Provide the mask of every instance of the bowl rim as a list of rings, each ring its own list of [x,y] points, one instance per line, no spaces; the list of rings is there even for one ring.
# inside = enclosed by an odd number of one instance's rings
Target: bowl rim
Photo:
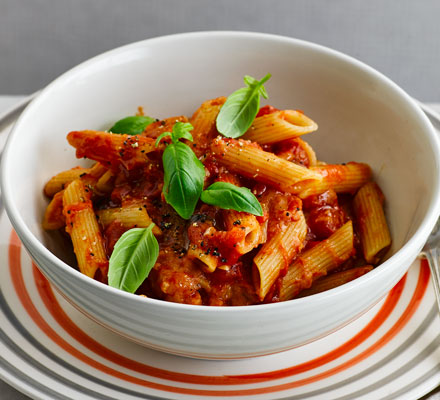
[[[25,246],[31,248],[48,262],[70,275],[95,291],[118,296],[137,305],[145,305],[163,307],[169,309],[228,314],[245,311],[252,312],[268,309],[275,311],[293,307],[301,307],[305,303],[310,305],[327,301],[343,292],[350,291],[385,273],[385,269],[399,266],[399,260],[411,259],[417,255],[433,228],[440,213],[440,141],[436,131],[427,117],[413,98],[389,78],[370,66],[355,58],[341,52],[316,43],[281,35],[243,31],[217,31],[213,30],[181,33],[155,37],[138,41],[109,50],[86,60],[65,72],[46,86],[32,101],[20,115],[8,137],[3,153],[0,174],[1,193],[8,216],[14,228]],[[62,85],[76,74],[92,65],[118,53],[155,44],[190,39],[213,39],[211,38],[264,40],[269,42],[302,47],[349,64],[354,68],[372,77],[404,101],[410,107],[428,139],[436,155],[435,186],[424,217],[413,235],[388,259],[368,273],[339,287],[304,298],[293,299],[288,301],[264,304],[228,307],[183,304],[142,297],[111,287],[86,276],[54,255],[30,230],[13,201],[10,189],[13,181],[8,179],[9,173],[9,161],[12,157],[12,144],[28,114],[51,94],[52,89]]]

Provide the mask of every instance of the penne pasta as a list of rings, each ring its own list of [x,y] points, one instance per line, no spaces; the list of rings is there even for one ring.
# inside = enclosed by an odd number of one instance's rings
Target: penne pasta
[[[307,226],[302,210],[297,213],[299,219],[287,226],[285,230],[281,231],[267,241],[258,252],[253,261],[254,265],[253,272],[254,283],[260,300],[263,300],[278,277],[283,268],[286,268],[295,256],[302,250],[307,233]]]
[[[289,161],[302,165],[309,168],[317,165],[317,160],[316,155],[312,147],[306,142],[300,138],[292,139],[278,143],[273,147],[273,151],[277,156]]]
[[[88,173],[89,169],[80,167],[76,167],[69,170],[61,172],[51,178],[46,184],[44,188],[44,194],[49,197],[53,197],[57,193],[63,190],[66,185],[76,179],[78,179],[82,176]]]
[[[112,171],[108,170],[99,178],[100,179],[96,182],[95,189],[102,194],[106,194],[110,193],[113,189],[114,187],[115,175]]]
[[[325,275],[348,259],[354,253],[352,221],[349,221],[327,239],[317,244],[310,249],[302,253],[289,267],[286,275],[281,279],[280,286],[280,300],[283,301],[293,299],[303,289],[310,287],[313,281],[320,277]]]
[[[369,272],[373,269],[373,266],[368,265],[366,266],[358,267],[334,273],[330,275],[324,276],[314,281],[311,287],[300,292],[300,294],[296,297],[304,297],[315,294],[320,293],[324,291],[329,290],[342,285],[355,279]]]
[[[216,119],[219,112],[226,99],[225,97],[221,97],[206,101],[195,111],[189,121],[192,124],[194,129],[191,132],[194,140],[191,146],[196,154],[199,157],[205,154],[209,148],[212,140],[219,134],[216,127]]]
[[[97,161],[91,168],[76,168],[56,174],[46,185],[44,191],[51,199],[43,218],[43,229],[50,230],[64,228],[71,236],[79,270],[90,277],[106,282],[109,269],[109,280],[112,285],[115,270],[129,267],[135,278],[129,291],[152,298],[190,304],[231,306],[277,302],[308,295],[339,286],[371,270],[374,264],[378,263],[391,242],[383,210],[383,195],[371,179],[372,172],[367,164],[352,162],[336,165],[317,160],[314,150],[301,136],[318,129],[318,125],[299,110],[281,110],[269,105],[257,109],[257,101],[242,106],[240,100],[249,87],[235,92],[228,99],[221,97],[204,101],[188,119],[185,115],[159,119],[129,117],[115,123],[124,131],[143,132],[133,135],[89,130],[69,132],[67,139],[76,150],[76,155]],[[269,78],[269,74],[259,83],[249,76],[245,77],[246,86],[261,85]],[[364,251],[355,251],[353,238],[359,239]],[[259,95],[266,96],[264,86],[258,86]],[[137,116],[144,116],[143,109],[139,106]],[[152,227],[153,235],[150,230],[130,229]]]
[[[63,196],[63,211],[66,221],[66,230],[71,237],[78,264],[79,270],[86,275],[93,278],[98,268],[104,278],[107,274],[108,264],[103,241],[90,198],[91,194],[90,190],[86,188],[84,183],[78,179],[71,182],[64,191]]]
[[[145,130],[141,135],[142,136],[155,139],[165,132],[170,132],[173,130],[173,126],[178,122],[182,122],[184,123],[188,122],[188,118],[185,116],[178,116],[166,118],[162,120],[158,120],[147,126]]]
[[[51,201],[47,207],[45,212],[42,225],[43,229],[48,230],[56,230],[65,227],[65,218],[63,214],[63,191],[58,191],[53,197]]]
[[[306,153],[309,160],[309,167],[313,167],[317,165],[317,159],[316,154],[312,147],[311,148],[310,144],[300,138],[295,139],[300,145],[304,151]]]
[[[136,227],[141,228],[146,228],[153,222],[147,212],[143,202],[135,202],[133,203],[125,204],[121,207],[98,210],[96,213],[99,222],[103,227],[104,229],[109,226],[113,222],[118,221],[124,228],[129,229]],[[156,224],[153,229],[153,233],[156,235],[161,235],[161,230]]]
[[[270,144],[297,137],[317,130],[318,126],[315,122],[299,111],[293,110],[286,110],[282,111],[278,111],[268,114],[256,118],[249,129],[243,137],[244,139],[254,141],[260,144]]]
[[[236,249],[241,254],[245,254],[257,247],[259,244],[263,243],[262,238],[263,238],[260,225],[255,215],[244,212],[240,212],[232,210],[224,210],[223,215],[224,222],[227,230],[231,230],[235,227],[239,227],[245,231],[245,235],[242,241],[236,243]]]
[[[265,241],[265,236],[263,235],[262,228],[255,215],[250,214],[245,212],[241,212],[233,210],[223,210],[222,214],[225,226],[228,231],[238,227],[245,231],[244,239],[236,243],[236,250],[241,254],[245,254],[247,253]],[[225,182],[233,184],[237,186],[241,186],[238,178],[230,173],[226,173],[220,175],[217,181]]]
[[[320,180],[301,182],[295,186],[295,192],[303,199],[309,196],[319,194],[324,192],[327,190],[332,189],[337,193],[353,193],[369,180],[371,177],[371,168],[366,164],[354,162],[350,162],[346,164],[336,165],[322,165],[311,167],[311,170],[321,175],[322,179]]]
[[[218,265],[218,257],[211,254],[208,254],[205,250],[194,244],[190,244],[187,255],[192,261],[196,263],[196,265],[206,272],[211,273],[215,271]]]
[[[216,138],[211,147],[212,154],[218,161],[226,166],[232,171],[236,172],[259,181],[270,184],[284,191],[292,193],[297,193],[295,183],[301,182],[307,180],[321,180],[322,176],[320,173],[285,160],[269,152],[264,151],[250,142],[242,140]]]
[[[76,156],[79,158],[85,157],[100,162],[107,167],[117,171],[122,164],[128,170],[144,165],[148,159],[147,154],[155,150],[155,141],[154,139],[138,135],[133,136],[122,134],[115,134],[104,132],[89,130],[77,131],[70,132],[67,136],[67,140],[72,146],[76,148]]]
[[[391,238],[388,226],[385,217],[383,207],[384,197],[380,189],[375,182],[369,182],[361,187],[354,198],[353,203],[353,207],[363,249],[364,258],[368,263],[377,264],[391,244]]]

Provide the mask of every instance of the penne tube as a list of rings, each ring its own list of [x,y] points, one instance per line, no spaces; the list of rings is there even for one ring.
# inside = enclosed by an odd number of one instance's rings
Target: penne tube
[[[99,179],[96,183],[95,188],[99,193],[104,194],[108,194],[112,191],[114,187],[115,175],[112,171],[108,170],[99,178]]]
[[[313,282],[312,286],[308,289],[302,290],[297,297],[304,297],[322,292],[328,290],[335,288],[353,280],[369,272],[373,269],[373,266],[368,265],[366,266],[358,267],[335,273],[320,278]]]
[[[216,119],[219,112],[227,97],[220,97],[218,98],[206,101],[199,107],[191,117],[189,122],[193,125],[193,129],[191,132],[194,140],[191,146],[198,157],[204,155],[208,150],[212,140],[219,134],[216,127]]]
[[[49,197],[53,196],[57,193],[63,190],[66,185],[76,179],[78,179],[82,176],[88,173],[89,169],[80,167],[76,167],[69,170],[61,172],[51,178],[46,184],[44,188],[44,194]]]
[[[207,254],[207,252],[198,246],[194,244],[190,244],[187,254],[188,258],[192,260],[195,264],[201,268],[206,272],[210,273],[214,272],[217,267],[219,261],[217,257],[211,254]]]
[[[313,281],[329,272],[337,267],[349,258],[354,253],[352,221],[349,221],[340,228],[327,239],[319,243],[310,249],[302,253],[289,267],[286,275],[281,279],[280,286],[280,301],[289,300],[297,296],[300,291],[310,287]]]
[[[367,164],[354,162],[350,162],[346,164],[332,164],[315,166],[310,168],[314,172],[318,173],[322,176],[321,180],[302,182],[296,185],[295,189],[299,196],[303,199],[309,196],[319,194],[331,189],[338,193],[353,193],[357,190],[371,178],[371,169]]]
[[[90,198],[91,194],[90,190],[86,188],[84,183],[78,179],[71,182],[64,191],[63,196],[63,213],[66,219],[66,230],[71,237],[78,264],[79,270],[86,275],[93,278],[99,268],[103,277],[107,276],[108,262],[105,251],[104,243],[96,218]]]
[[[147,126],[145,130],[141,135],[142,136],[155,139],[159,137],[162,133],[167,132],[172,132],[174,126],[176,122],[180,122],[184,123],[188,122],[188,118],[185,116],[177,116],[173,117],[169,117],[162,120],[158,120]]]
[[[391,244],[391,238],[388,226],[386,220],[383,208],[384,197],[380,189],[375,182],[369,182],[360,188],[353,201],[353,208],[359,230],[365,260],[369,263],[373,264],[377,264]]]
[[[236,249],[239,254],[245,254],[257,247],[262,241],[263,236],[261,232],[261,228],[256,216],[245,212],[240,212],[233,210],[223,210],[223,218],[227,230],[231,230],[235,227],[239,227],[245,231],[245,235],[242,241],[236,243]]]
[[[222,216],[226,229],[229,231],[237,227],[241,228],[245,231],[245,235],[242,241],[237,242],[235,247],[239,254],[243,254],[247,253],[265,241],[265,237],[262,233],[261,226],[256,217],[257,216],[244,212],[240,212],[233,210],[223,210]],[[240,186],[240,183],[238,177],[229,173],[225,173],[220,175],[217,181],[225,182]]]
[[[309,160],[309,167],[313,167],[317,165],[317,159],[316,154],[312,147],[310,144],[300,138],[295,139],[299,144],[306,154]]]
[[[63,191],[58,191],[54,196],[49,204],[46,209],[45,212],[42,225],[43,229],[48,230],[56,230],[65,227],[65,218],[63,214]]]
[[[248,141],[228,139],[216,138],[211,146],[211,150],[215,158],[231,170],[243,175],[265,183],[268,183],[284,191],[292,193],[297,193],[294,184],[306,180],[321,180],[323,175],[312,170],[285,160],[269,152],[263,151],[257,146]]]
[[[139,166],[144,166],[148,159],[147,154],[155,150],[155,139],[138,135],[113,134],[113,133],[88,130],[83,131],[76,131],[70,132],[67,136],[67,140],[72,146],[76,148],[76,156],[79,158],[85,157],[100,162],[105,166],[115,171],[119,171],[119,166],[122,165],[129,170]]]
[[[286,227],[286,229],[278,233],[267,241],[258,252],[253,261],[254,265],[253,272],[253,276],[255,288],[260,300],[263,300],[278,277],[283,269],[287,267],[294,257],[302,250],[307,233],[307,225],[302,211],[298,211],[298,219]]]
[[[262,144],[270,144],[294,138],[317,130],[318,126],[315,122],[299,111],[293,110],[286,110],[282,111],[278,111],[255,118],[255,119],[251,126],[242,138]]]
[[[136,203],[125,204],[121,207],[98,210],[96,213],[99,222],[105,230],[112,222],[118,221],[124,228],[129,229],[137,227],[140,228],[146,228],[153,222],[147,212],[143,202],[134,202]],[[153,233],[156,235],[161,235],[161,230],[156,224],[153,229]]]
[[[296,138],[285,141],[279,143],[272,147],[272,150],[277,156],[289,161],[302,165],[309,168],[317,165],[317,160],[316,155],[312,147],[306,142],[300,138]]]
[[[76,179],[81,179],[87,184],[94,184],[100,176],[104,174],[107,169],[100,163],[95,163],[92,167],[88,168],[77,167],[60,173],[51,178],[47,183],[44,188],[44,193],[49,197],[51,197],[61,190],[63,190],[66,185]]]

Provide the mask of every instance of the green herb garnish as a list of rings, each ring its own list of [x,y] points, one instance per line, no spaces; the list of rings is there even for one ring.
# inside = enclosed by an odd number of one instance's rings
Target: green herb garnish
[[[154,225],[153,223],[146,228],[134,228],[124,233],[115,244],[114,249],[109,261],[108,280],[108,285],[132,293],[134,293],[148,276],[151,270],[154,266],[159,254],[159,246],[157,240],[152,232]]]
[[[137,135],[143,132],[147,126],[156,121],[155,119],[147,116],[129,116],[118,121],[114,124],[112,128],[109,129],[109,132],[121,134]]]
[[[165,132],[159,136],[156,142],[157,147],[162,138],[167,136],[171,136],[172,143],[165,148],[163,155],[164,181],[163,193],[166,200],[182,218],[189,219],[194,211],[203,189],[205,174],[205,170],[203,165],[189,146],[179,141],[182,138],[193,141],[190,131],[194,127],[189,123],[177,122],[173,127],[173,132]]]
[[[226,137],[235,138],[242,136],[248,130],[256,116],[259,110],[260,104],[260,95],[267,99],[268,95],[263,85],[272,75],[268,74],[259,81],[247,75],[244,77],[244,81],[247,86],[236,91],[229,96],[220,111],[217,117],[216,124],[217,130]]]
[[[223,209],[234,209],[232,210],[247,212],[259,216],[263,216],[263,211],[260,203],[251,191],[245,187],[238,187],[230,183],[224,182],[215,182],[202,192],[201,199],[204,203],[222,208]]]

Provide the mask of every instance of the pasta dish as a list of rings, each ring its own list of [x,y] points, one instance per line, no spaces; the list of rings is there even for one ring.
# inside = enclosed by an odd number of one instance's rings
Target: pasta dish
[[[246,87],[229,96],[206,100],[190,117],[176,116],[159,120],[144,116],[141,108],[136,116],[127,118],[108,131],[71,131],[66,138],[75,149],[77,158],[86,157],[95,163],[89,167],[77,167],[58,173],[46,183],[44,193],[50,200],[44,216],[43,229],[67,232],[71,240],[80,272],[92,278],[138,295],[180,303],[217,306],[248,305],[284,301],[333,288],[367,273],[379,263],[389,247],[391,240],[383,209],[384,197],[378,185],[373,181],[371,168],[366,164],[352,161],[342,164],[325,164],[302,137],[317,130],[319,125],[299,110],[280,110],[270,106],[259,107],[260,95],[265,97],[264,82],[247,77]]]

